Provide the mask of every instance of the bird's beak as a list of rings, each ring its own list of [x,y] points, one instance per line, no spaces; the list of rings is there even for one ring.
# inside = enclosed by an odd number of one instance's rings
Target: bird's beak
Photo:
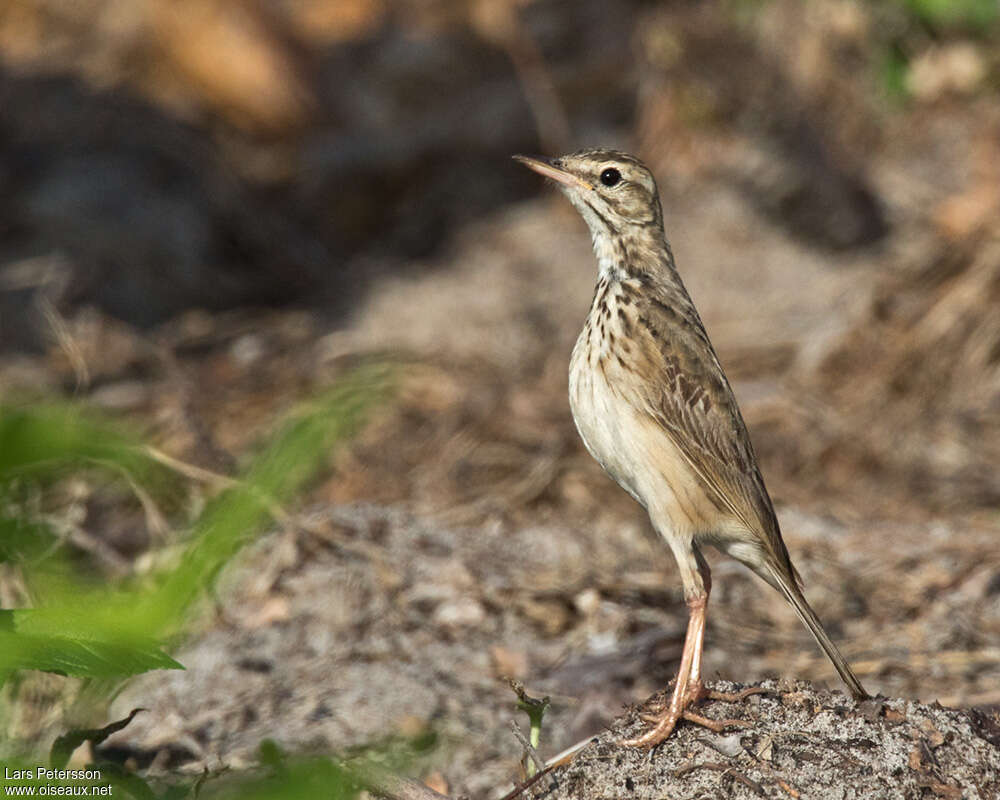
[[[546,177],[570,187],[579,189],[592,190],[593,186],[589,183],[570,173],[556,166],[548,160],[520,155],[514,155],[513,159],[523,164],[534,171]]]

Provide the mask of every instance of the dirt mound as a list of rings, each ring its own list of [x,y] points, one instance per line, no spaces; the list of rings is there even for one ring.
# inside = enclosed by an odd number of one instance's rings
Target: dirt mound
[[[735,704],[714,702],[704,704],[708,714],[718,718],[741,718],[749,722],[747,729],[718,735],[691,725],[683,725],[653,753],[620,747],[617,740],[640,729],[636,712],[629,714],[579,752],[573,762],[542,777],[523,797],[546,798],[606,798],[658,796],[679,799],[715,796],[734,798],[770,797],[883,798],[891,785],[893,798],[935,797],[986,800],[1000,793],[999,719],[905,701],[877,699],[858,704],[842,695],[818,691],[804,682],[782,687],[771,680],[758,685],[766,691]],[[745,687],[722,682],[712,688],[732,693]]]

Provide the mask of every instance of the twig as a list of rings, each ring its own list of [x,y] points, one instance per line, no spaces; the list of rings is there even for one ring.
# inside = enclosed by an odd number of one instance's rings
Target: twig
[[[133,493],[142,505],[148,529],[154,538],[163,539],[169,530],[169,524],[149,493],[137,482],[130,471],[123,465],[110,460],[102,459],[93,459],[96,463],[107,469],[119,472],[129,485]]]
[[[49,298],[43,294],[39,294],[37,303],[57,342],[69,360],[74,372],[76,383],[75,389],[77,393],[89,386],[91,377],[87,363],[82,350],[70,330],[66,321]]]
[[[364,780],[371,792],[387,800],[451,800],[448,796],[439,793],[423,784],[394,775],[388,772],[379,770],[365,774]]]
[[[189,463],[173,457],[151,445],[146,445],[142,448],[146,454],[155,461],[188,478],[223,489],[236,487],[240,484],[236,479]]]
[[[546,770],[546,765],[535,748],[521,730],[516,721],[511,719],[510,728],[515,736],[524,749],[524,751],[534,764],[539,772]]]
[[[567,763],[573,759],[577,753],[589,744],[595,741],[595,736],[590,736],[572,745],[548,760],[545,764],[546,769],[550,769]]]
[[[124,472],[125,479],[142,506],[148,529],[153,537],[161,540],[165,539],[169,529],[169,525],[165,517],[148,492],[128,473]]]
[[[731,766],[714,762],[702,762],[677,769],[673,773],[675,777],[680,777],[693,771],[700,769],[707,769],[719,772],[723,774],[729,773],[738,781],[762,796],[767,796],[762,786],[738,771]]]
[[[513,800],[536,783],[555,768],[554,765],[544,769],[515,788],[500,800]]]
[[[205,483],[211,484],[220,489],[230,489],[242,487],[248,491],[265,506],[275,521],[286,528],[292,527],[294,522],[290,514],[286,511],[275,501],[253,486],[238,480],[177,459],[150,445],[144,445],[141,449],[153,460],[189,478]]]
[[[131,568],[131,563],[105,542],[74,523],[61,522],[61,523],[51,520],[55,524],[60,524],[64,529],[67,540],[80,549],[96,557],[119,575],[127,575]]]

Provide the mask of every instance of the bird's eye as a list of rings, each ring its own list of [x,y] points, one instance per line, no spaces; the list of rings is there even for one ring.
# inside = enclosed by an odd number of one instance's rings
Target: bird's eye
[[[607,168],[601,172],[600,179],[602,184],[608,187],[612,187],[619,183],[621,176],[619,170],[612,168]]]

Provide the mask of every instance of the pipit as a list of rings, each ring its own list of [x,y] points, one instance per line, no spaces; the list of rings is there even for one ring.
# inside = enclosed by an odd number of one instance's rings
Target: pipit
[[[667,738],[681,718],[719,730],[739,720],[716,721],[695,713],[688,708],[707,693],[701,679],[701,660],[711,576],[701,548],[710,544],[744,564],[783,595],[820,645],[855,698],[867,698],[867,693],[803,596],[800,577],[792,564],[734,394],[697,311],[677,271],[663,228],[661,205],[651,171],[635,157],[617,151],[591,150],[548,160],[515,155],[517,160],[556,183],[588,223],[598,264],[598,281],[588,317],[570,360],[569,392],[574,421],[587,449],[613,479],[646,509],[652,523],[676,557],[690,616],[679,669],[670,702],[644,718],[652,727],[626,744],[651,747]]]

